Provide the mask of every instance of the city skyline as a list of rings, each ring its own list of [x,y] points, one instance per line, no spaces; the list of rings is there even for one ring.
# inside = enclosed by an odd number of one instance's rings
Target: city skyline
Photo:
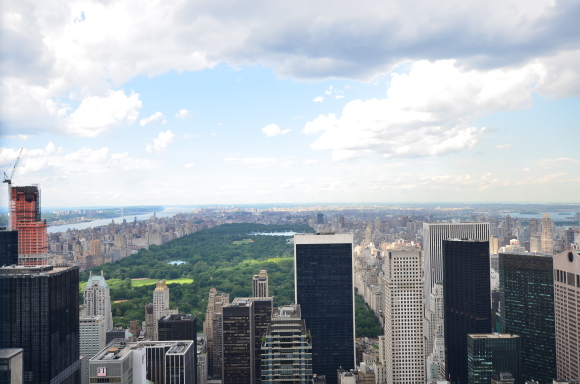
[[[135,1],[98,3],[71,0],[39,5],[31,1],[2,2],[4,15],[0,48],[5,59],[0,81],[0,168],[9,175],[21,147],[25,149],[13,185],[41,184],[44,206],[191,204],[309,203],[398,201],[413,202],[577,202],[580,195],[580,159],[573,144],[580,141],[580,54],[577,23],[578,5],[570,1],[496,2],[441,3],[388,1],[298,7],[293,3],[234,2],[205,5],[179,0],[172,3],[150,2],[145,8]],[[6,200],[6,190],[0,187],[0,199]],[[174,191],[164,198],[168,185]]]

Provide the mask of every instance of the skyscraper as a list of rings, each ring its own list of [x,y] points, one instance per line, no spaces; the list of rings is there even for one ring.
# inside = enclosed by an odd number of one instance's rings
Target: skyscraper
[[[0,268],[0,348],[23,348],[23,383],[76,384],[80,382],[78,289],[79,285],[79,267],[23,266]]]
[[[556,352],[554,310],[553,255],[528,253],[500,253],[499,258],[500,290],[500,319],[502,332],[506,333],[517,334],[521,337],[522,363],[523,380],[534,380],[543,383],[551,382],[556,376]]]
[[[578,323],[578,319],[580,319],[580,250],[563,252],[554,258],[554,290],[556,345],[557,377],[561,379],[572,380],[578,380],[580,377],[580,344],[578,343],[580,335]]]
[[[490,333],[492,328],[491,313],[489,241],[463,240],[444,240],[442,244],[443,262],[444,330],[445,334],[446,366],[447,378],[451,381],[466,383],[468,379],[467,364],[467,335],[471,333]]]
[[[166,280],[160,280],[156,282],[156,287],[153,293],[153,340],[158,340],[158,320],[165,316],[174,314],[178,314],[178,309],[170,309],[169,288],[166,284]]]
[[[14,265],[18,265],[18,235],[17,231],[12,231],[0,230],[0,267],[5,266]]]
[[[92,316],[84,316],[79,319],[80,327],[79,333],[80,343],[80,355],[88,359],[94,356],[106,346],[106,320],[104,316],[100,315],[94,315]]]
[[[229,304],[229,294],[225,293],[218,293],[215,288],[211,288],[208,297],[208,304],[206,312],[206,316],[203,325],[203,329],[207,338],[208,360],[208,374],[215,378],[221,378],[223,363],[223,340],[222,336],[223,324],[223,312],[222,307]]]
[[[542,252],[550,254],[554,252],[553,239],[553,234],[552,221],[549,213],[544,213],[542,217],[542,237],[541,242]]]
[[[272,318],[261,347],[261,364],[262,384],[275,384],[283,382],[290,384],[307,384],[311,382],[312,370],[312,357],[309,333],[304,322],[301,318],[299,305],[279,307],[273,314]]]
[[[337,382],[337,370],[341,365],[345,370],[355,369],[354,324],[354,292],[353,281],[352,234],[335,235],[331,234],[298,234],[294,236],[295,266],[295,300],[301,307],[302,316],[311,331],[312,343],[313,374],[325,375],[328,382]]]
[[[254,275],[252,281],[253,293],[253,297],[269,297],[268,286],[268,276],[266,270],[261,270],[258,275]]]
[[[518,335],[508,334],[496,334],[469,334],[467,340],[468,372],[469,384],[489,384],[494,374],[498,375],[505,372],[510,372],[515,380],[515,384],[522,384],[521,371],[521,339]]]
[[[84,291],[84,302],[86,309],[86,316],[93,316],[100,315],[104,317],[106,331],[112,330],[113,326],[110,296],[110,291],[102,270],[100,275],[93,275],[90,271],[90,276]]]
[[[158,337],[159,341],[176,341],[189,340],[196,341],[197,337],[196,326],[197,322],[196,316],[189,314],[174,314],[165,316],[158,320]]]
[[[19,265],[48,265],[48,237],[47,230],[48,226],[45,222],[41,220],[40,199],[40,189],[36,186],[9,186],[10,196],[10,213],[9,230],[14,230],[18,232],[18,243]]]
[[[386,348],[386,358],[382,364],[386,366],[387,382],[391,384],[425,384],[425,351],[423,331],[423,293],[422,262],[421,251],[412,249],[406,250],[390,250],[386,252],[383,266],[384,292],[385,302],[384,309],[384,329]]]
[[[425,274],[425,287],[426,309],[429,309],[430,305],[428,298],[432,289],[435,284],[442,284],[443,278],[442,241],[449,239],[465,239],[483,241],[489,241],[490,235],[490,223],[424,223],[423,227]]]
[[[223,361],[222,378],[224,383],[255,384],[261,382],[261,352],[262,338],[266,333],[271,321],[273,306],[272,298],[237,298],[229,305],[222,308],[223,314]]]

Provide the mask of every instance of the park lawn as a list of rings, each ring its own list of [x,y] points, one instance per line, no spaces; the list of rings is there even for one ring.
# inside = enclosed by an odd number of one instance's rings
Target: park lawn
[[[137,287],[147,285],[151,285],[156,284],[157,280],[158,279],[144,279],[140,280],[131,280],[132,286]],[[179,284],[188,284],[193,283],[193,279],[189,278],[180,278],[178,279],[166,280],[166,284],[178,283]]]
[[[233,241],[234,246],[235,245],[246,244],[252,243],[255,241],[252,239],[243,239],[245,240]]]

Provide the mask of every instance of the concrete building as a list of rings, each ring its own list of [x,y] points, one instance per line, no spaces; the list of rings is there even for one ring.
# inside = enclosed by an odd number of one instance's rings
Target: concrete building
[[[178,314],[178,309],[170,309],[170,303],[169,288],[166,284],[166,280],[160,280],[156,282],[156,287],[153,293],[153,335],[152,340],[159,340],[158,335],[158,320],[165,316],[176,314]]]
[[[203,325],[203,330],[207,338],[208,364],[208,376],[217,379],[221,378],[223,365],[223,340],[222,336],[223,326],[223,314],[222,307],[229,304],[229,294],[225,293],[218,293],[215,288],[211,288],[208,297],[208,304],[206,312],[206,316]]]
[[[252,281],[252,287],[253,297],[269,297],[268,286],[268,276],[266,270],[261,270],[258,275],[254,275]]]
[[[23,384],[23,348],[10,348],[8,349],[0,349],[0,383],[5,384]]]
[[[355,369],[354,324],[354,299],[352,234],[298,234],[294,236],[295,266],[295,302],[300,305],[302,317],[310,329],[312,337],[313,373],[325,376],[328,382],[337,382],[337,369],[342,366],[346,370]]]
[[[93,276],[91,271],[89,279],[85,287],[84,296],[85,312],[87,316],[94,316],[101,315],[105,320],[105,326],[107,331],[113,328],[112,314],[111,309],[110,292],[109,287],[104,277],[103,270],[100,275]]]
[[[422,265],[421,250],[409,249],[407,250],[390,250],[385,252],[383,270],[385,306],[384,304],[384,331],[386,347],[385,365],[387,374],[387,382],[391,384],[425,384],[425,351],[423,327],[424,311]]]
[[[93,316],[84,316],[79,319],[80,327],[79,335],[80,343],[80,355],[89,359],[94,356],[106,346],[106,320],[104,316],[100,315],[95,315]]]
[[[492,334],[468,334],[467,339],[468,372],[469,384],[489,384],[494,375],[499,375],[505,372],[509,372],[516,384],[523,384],[522,380],[521,361],[521,339],[518,335],[490,333]]]
[[[578,323],[578,319],[580,319],[580,250],[570,250],[562,253],[555,257],[553,261],[554,265],[554,294],[555,316],[556,348],[557,376],[559,379],[580,381],[580,333]]]
[[[146,377],[146,352],[145,348],[137,343],[128,343],[123,339],[116,339],[110,343],[96,355],[89,360],[89,383],[109,383],[132,384],[141,384],[145,383]]]
[[[312,378],[312,365],[311,338],[304,322],[301,318],[299,305],[281,307],[274,311],[267,332],[262,340],[261,353],[261,376],[262,384],[308,384]]]
[[[0,268],[0,348],[23,348],[23,383],[77,384],[80,379],[79,344],[79,313],[78,309],[79,295],[79,267],[23,266]]]

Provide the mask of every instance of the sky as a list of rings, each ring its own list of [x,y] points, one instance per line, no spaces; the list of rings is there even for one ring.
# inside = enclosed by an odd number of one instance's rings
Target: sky
[[[126,205],[424,202],[515,202],[580,203],[580,2],[576,0],[399,0],[315,1],[215,0],[210,2],[177,0],[151,1],[3,0],[0,4],[0,168],[10,176],[20,148],[24,148],[12,185],[40,184],[43,205],[64,207]],[[0,201],[7,201],[6,188],[0,188]]]

